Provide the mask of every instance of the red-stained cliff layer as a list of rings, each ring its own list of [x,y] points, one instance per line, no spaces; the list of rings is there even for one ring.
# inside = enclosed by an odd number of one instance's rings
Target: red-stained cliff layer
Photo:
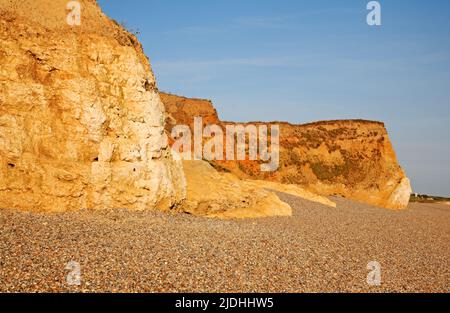
[[[217,112],[210,100],[190,98],[182,97],[161,92],[160,95],[161,99],[165,105],[166,112],[168,116],[166,123],[166,127],[170,128],[170,129],[181,121],[187,125],[193,125],[193,116],[202,116],[204,124],[218,124],[220,123]]]
[[[409,181],[404,172],[398,163],[384,124],[380,122],[360,120],[337,120],[311,123],[300,125],[295,125],[284,122],[274,122],[262,124],[277,124],[280,128],[280,161],[278,170],[274,172],[260,172],[260,161],[215,161],[216,168],[232,172],[239,177],[262,179],[292,184],[297,184],[321,195],[336,195],[382,207],[396,209],[405,208],[408,203],[411,190]],[[203,117],[204,124],[218,124],[222,126],[233,123],[220,121],[211,101],[200,99],[190,99],[173,95],[161,93],[161,97],[169,117],[165,127],[169,134],[174,125],[189,125],[192,130],[194,117],[199,116]]]

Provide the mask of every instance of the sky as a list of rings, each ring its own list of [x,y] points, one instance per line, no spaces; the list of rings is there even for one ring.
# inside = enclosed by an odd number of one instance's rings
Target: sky
[[[106,15],[126,24],[128,30],[139,31],[138,37],[150,59],[160,90],[189,97],[206,98],[212,100],[222,120],[241,121],[287,121],[296,124],[320,120],[349,119],[357,118],[384,121],[399,161],[411,181],[414,192],[450,197],[450,0],[381,0],[381,26],[369,26],[366,21],[368,0],[327,1],[323,0],[188,0],[98,0]]]

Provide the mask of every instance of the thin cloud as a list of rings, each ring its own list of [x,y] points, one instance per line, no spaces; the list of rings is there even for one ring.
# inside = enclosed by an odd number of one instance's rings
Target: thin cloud
[[[204,70],[210,68],[215,68],[223,66],[229,67],[232,66],[240,66],[263,67],[300,67],[305,64],[298,59],[286,57],[257,57],[253,58],[233,58],[221,59],[199,60],[186,60],[164,61],[154,62],[154,66],[161,70],[191,71]]]
[[[240,31],[244,29],[274,29],[293,30],[299,27],[298,21],[307,17],[311,17],[321,15],[330,15],[341,16],[344,14],[354,14],[360,12],[354,8],[329,8],[331,9],[307,10],[290,14],[283,14],[272,16],[245,16],[231,19],[227,22],[217,25],[190,25],[183,27],[165,31],[166,34],[202,35],[209,34],[213,34],[236,31]]]
[[[296,27],[294,22],[296,17],[295,15],[284,15],[282,16],[277,16],[263,17],[259,16],[255,17],[243,17],[232,19],[227,22],[217,25],[190,25],[175,29],[165,31],[166,34],[200,35],[204,35],[238,31],[245,29],[256,29],[260,28],[265,29],[291,29]]]
[[[275,29],[286,29],[296,27],[292,22],[296,20],[296,15],[284,15],[282,16],[260,17],[242,17],[234,20],[232,24],[239,28],[254,28]]]

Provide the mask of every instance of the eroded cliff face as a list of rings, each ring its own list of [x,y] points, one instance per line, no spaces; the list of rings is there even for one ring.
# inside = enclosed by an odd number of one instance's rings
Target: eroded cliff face
[[[295,125],[285,124],[281,125],[280,144],[280,169],[273,177],[285,183],[293,183],[301,185],[315,192],[326,195],[338,195],[370,204],[387,208],[398,209],[404,208],[408,204],[411,191],[409,182],[397,161],[396,156],[383,123],[358,120],[344,120],[313,123],[304,125]]]
[[[231,172],[239,177],[280,182],[287,184],[295,184],[322,195],[337,195],[385,208],[398,209],[405,208],[408,204],[411,191],[410,182],[396,160],[396,156],[383,123],[370,121],[356,120],[344,120],[340,121],[328,121],[299,125],[294,125],[282,122],[272,123],[280,126],[280,161],[278,170],[270,173],[260,171],[260,161],[214,161],[216,168]],[[172,95],[169,101],[164,101],[166,108],[176,120],[165,125],[169,134],[172,126],[176,124],[183,124],[192,126],[194,116],[211,116],[211,112],[215,112],[211,102],[206,100],[193,99],[187,101],[181,96],[177,102],[176,96]],[[231,122],[221,122],[217,119],[208,118],[211,122],[223,126],[234,123]]]
[[[320,203],[335,208],[335,203],[326,198],[303,189],[295,185],[291,185],[252,179],[243,179],[243,172],[236,175],[229,173],[224,173],[225,167],[221,167],[217,162],[191,161],[183,161],[184,172],[187,180],[187,195],[182,210],[193,214],[211,217],[226,218],[249,218],[291,215],[292,211],[288,204],[280,200],[274,191],[287,193],[314,202]],[[175,125],[186,125],[193,129],[195,116],[202,118],[203,127],[212,124],[221,125],[217,112],[210,100],[202,99],[191,99],[161,92],[161,98],[165,105],[167,114],[166,129],[169,135]],[[234,164],[230,161],[230,167]]]
[[[166,124],[165,128],[171,131],[172,127],[180,123],[194,127],[194,122],[193,117],[198,116],[202,116],[204,125],[211,124],[218,124],[220,123],[217,112],[213,105],[211,100],[190,98],[182,97],[168,93],[160,92],[160,96],[163,103],[164,103],[167,115]]]
[[[185,197],[185,181],[181,163],[172,158],[164,128],[164,107],[155,86],[155,77],[137,39],[103,14],[95,1],[81,0],[81,26],[68,26],[66,0],[0,0],[0,207],[42,211],[59,211],[84,208],[125,208],[139,210],[155,208],[167,210],[179,204]]]

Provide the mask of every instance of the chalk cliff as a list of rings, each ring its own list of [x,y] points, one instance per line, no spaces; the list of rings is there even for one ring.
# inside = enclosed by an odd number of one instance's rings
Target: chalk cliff
[[[102,13],[94,0],[81,0],[80,25],[71,26],[67,23],[68,9],[66,0],[0,0],[0,207],[42,211],[58,211],[83,208],[125,208],[137,210],[152,208],[167,210],[176,206],[185,198],[186,185],[181,162],[173,160],[164,129],[165,114],[149,62],[136,38]]]
[[[216,168],[228,171],[242,178],[280,182],[286,184],[295,184],[320,195],[337,195],[385,208],[402,209],[408,205],[411,190],[410,183],[404,172],[397,162],[396,156],[385,127],[383,123],[379,122],[359,120],[343,120],[339,121],[327,121],[298,125],[294,125],[283,122],[271,122],[280,126],[280,161],[278,170],[270,173],[260,171],[260,163],[256,161],[214,161]],[[192,125],[194,116],[200,116],[209,122],[223,126],[234,123],[220,121],[210,100],[188,99],[171,95],[162,97],[167,110],[171,116],[171,122],[166,124],[166,129],[169,134],[173,125],[178,124]]]

